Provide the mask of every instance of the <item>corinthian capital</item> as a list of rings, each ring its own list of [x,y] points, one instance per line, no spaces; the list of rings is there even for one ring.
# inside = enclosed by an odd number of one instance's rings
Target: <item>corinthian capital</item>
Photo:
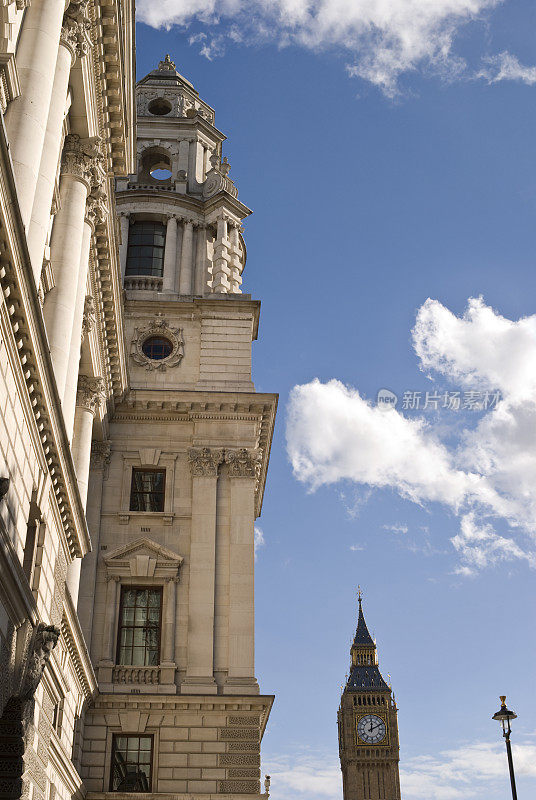
[[[91,44],[90,34],[91,24],[88,15],[89,0],[71,0],[64,14],[61,35],[61,43],[70,50],[74,61],[76,56],[81,57],[86,55]]]
[[[213,449],[206,447],[201,448],[190,448],[188,452],[188,458],[192,475],[195,477],[215,477],[218,473],[218,468],[223,460],[223,449]]]
[[[227,450],[225,454],[225,460],[229,467],[229,477],[252,478],[257,479],[260,469],[261,453],[256,450],[249,450],[245,448],[241,448],[235,451]]]
[[[71,175],[85,182],[88,187],[101,185],[104,176],[104,157],[101,150],[101,137],[92,137],[84,140],[78,134],[68,134],[65,138],[62,156],[62,173]]]
[[[76,405],[89,411],[94,414],[105,399],[104,390],[105,390],[104,381],[101,377],[91,378],[83,375],[79,375],[76,401]]]

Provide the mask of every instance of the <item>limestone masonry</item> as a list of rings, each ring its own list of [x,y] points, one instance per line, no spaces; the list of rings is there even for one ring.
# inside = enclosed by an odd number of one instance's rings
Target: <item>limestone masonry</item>
[[[167,55],[149,75],[134,84],[134,8],[127,0],[7,0],[0,9],[0,285],[0,799],[57,800],[174,796],[175,800],[268,797],[269,778],[261,786],[260,745],[274,697],[259,690],[254,665],[254,521],[261,511],[278,396],[255,392],[251,373],[252,341],[257,337],[260,303],[241,291],[246,252],[241,224],[251,211],[241,202],[221,147],[226,137],[215,127],[215,114]]]

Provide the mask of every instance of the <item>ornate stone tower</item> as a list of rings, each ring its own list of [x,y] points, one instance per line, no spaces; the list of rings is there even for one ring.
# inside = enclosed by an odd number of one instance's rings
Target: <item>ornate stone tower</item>
[[[240,291],[246,254],[240,223],[251,211],[241,203],[221,149],[224,137],[214,125],[214,113],[168,57],[137,85],[137,172],[117,182],[117,204],[121,233],[120,256],[124,289],[124,335],[128,354],[128,389],[109,420],[109,440],[94,446],[88,509],[93,551],[82,565],[80,616],[98,678],[99,694],[86,716],[83,740],[84,778],[90,800],[110,791],[121,794],[135,791],[192,798],[232,797],[259,798],[260,794],[260,743],[274,697],[260,694],[254,667],[254,520],[260,513],[278,396],[255,392],[251,374],[251,343],[257,337],[260,303]]]
[[[339,751],[343,780],[343,800],[400,800],[399,765],[399,746],[396,704],[391,689],[384,680],[379,670],[375,643],[370,635],[363,615],[361,592],[359,592],[359,609],[357,629],[351,649],[351,663],[349,676],[342,695],[338,713]]]

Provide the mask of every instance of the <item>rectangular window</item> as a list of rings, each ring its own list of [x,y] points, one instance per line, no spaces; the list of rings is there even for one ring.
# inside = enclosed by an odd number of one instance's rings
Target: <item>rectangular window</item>
[[[118,734],[113,736],[112,749],[112,759],[110,785],[110,790],[118,792],[151,792],[152,765],[153,737],[149,735],[140,736],[136,735],[124,735]]]
[[[164,512],[165,479],[165,470],[151,470],[139,469],[133,468],[132,473],[130,504],[130,511]]]
[[[150,221],[137,221],[132,224],[129,229],[126,269],[126,276],[150,276],[163,277],[163,266],[166,229],[162,223]]]
[[[122,587],[119,621],[117,663],[122,665],[145,666],[157,666],[160,662],[160,641],[162,598],[162,588],[132,587]]]

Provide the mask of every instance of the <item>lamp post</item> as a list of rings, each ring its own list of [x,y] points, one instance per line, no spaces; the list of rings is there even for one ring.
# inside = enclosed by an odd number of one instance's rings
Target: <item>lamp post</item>
[[[517,795],[512,755],[510,739],[511,728],[510,721],[518,717],[517,715],[506,707],[506,696],[500,696],[501,704],[500,710],[493,715],[492,719],[502,722],[503,736],[505,739],[508,762],[513,800],[517,800]]]

